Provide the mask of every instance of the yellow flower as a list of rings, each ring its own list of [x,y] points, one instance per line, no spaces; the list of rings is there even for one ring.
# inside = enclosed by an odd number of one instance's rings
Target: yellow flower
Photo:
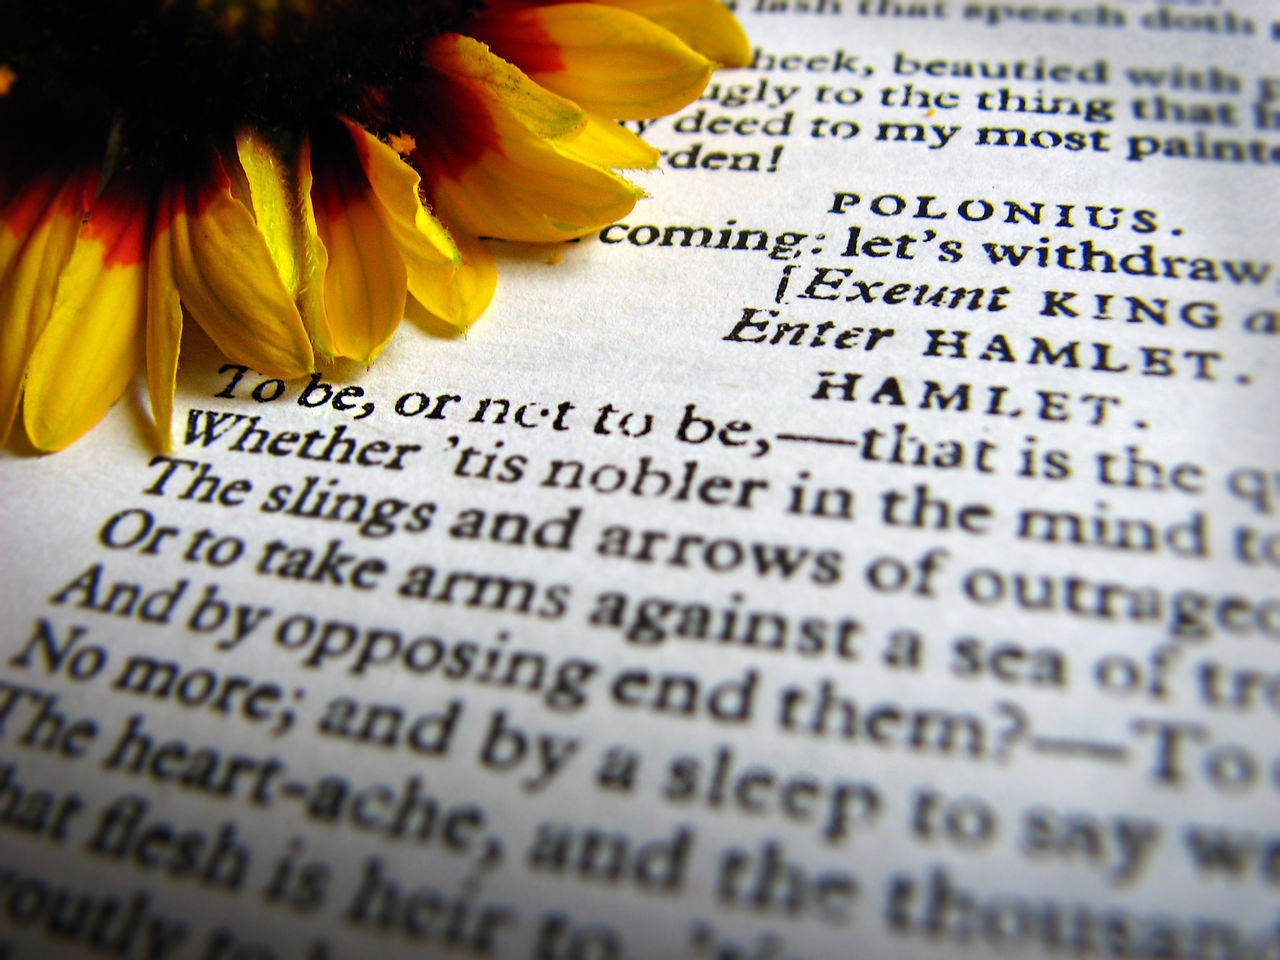
[[[742,65],[750,55],[739,25],[717,0],[378,0],[142,0],[105,4],[49,0],[0,9],[0,443],[19,419],[37,449],[59,450],[93,427],[143,370],[159,435],[168,444],[182,323],[193,318],[228,357],[273,377],[292,378],[312,371],[316,356],[372,361],[409,309],[463,329],[485,310],[497,284],[494,260],[479,237],[546,243],[578,237],[627,214],[641,192],[613,170],[653,166],[658,153],[615,121],[663,116],[698,97],[716,65]]]

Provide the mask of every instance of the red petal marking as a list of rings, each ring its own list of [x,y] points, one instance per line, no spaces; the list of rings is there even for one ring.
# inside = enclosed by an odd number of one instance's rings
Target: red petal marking
[[[316,215],[332,220],[342,217],[345,209],[356,199],[369,196],[372,190],[356,145],[349,132],[340,122],[333,121],[316,124],[311,133],[312,201]]]
[[[409,160],[422,177],[422,186],[428,200],[432,199],[435,185],[441,180],[459,180],[464,172],[478,161],[486,151],[500,149],[496,129],[490,117],[490,108],[486,98],[461,82],[429,69],[427,78],[415,85],[411,97],[399,113],[405,120],[406,131],[417,141]]]
[[[53,170],[32,178],[16,189],[12,198],[2,213],[4,227],[16,237],[24,237],[40,224],[50,218],[65,212],[57,206],[56,201],[62,188],[76,177],[82,179],[80,211],[88,209],[97,180],[96,174],[84,172],[72,173],[65,170]]]
[[[180,191],[184,201],[183,212],[192,217],[199,217],[215,198],[229,189],[230,180],[216,152],[210,150],[202,167],[194,166],[182,176],[146,185],[136,174],[119,174],[109,182],[104,193],[89,205],[91,215],[81,231],[84,238],[102,243],[106,249],[104,264],[125,266],[139,263],[148,256],[151,239],[168,227],[176,212],[174,202],[160,204],[159,199],[171,186]],[[90,198],[96,181],[90,179],[86,186],[86,196]]]
[[[60,185],[60,179],[51,173],[31,179],[17,190],[15,195],[3,212],[4,224],[8,231],[16,237],[25,237],[42,220],[48,215],[51,203]]]
[[[486,11],[496,13],[517,12],[527,9],[574,1],[572,0],[485,0]],[[591,0],[584,0],[584,2],[591,2]]]
[[[565,66],[558,52],[559,46],[549,33],[522,17],[519,22],[504,17],[501,13],[489,12],[473,17],[468,23],[466,33],[490,47],[493,53],[521,68],[526,73],[563,71]],[[527,5],[517,5],[516,11]]]
[[[93,204],[89,219],[82,229],[82,238],[100,242],[105,248],[103,259],[104,266],[131,266],[139,264],[146,258],[149,244],[151,199],[149,190],[134,181],[124,181],[118,176]]]
[[[210,149],[203,159],[205,163],[203,169],[193,168],[181,184],[184,191],[187,216],[200,217],[216,199],[232,189],[232,183],[221,156],[214,149]]]

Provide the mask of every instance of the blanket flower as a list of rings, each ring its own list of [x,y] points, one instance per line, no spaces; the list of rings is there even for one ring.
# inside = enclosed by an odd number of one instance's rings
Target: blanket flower
[[[142,371],[159,437],[168,444],[183,323],[195,321],[227,357],[271,377],[295,378],[313,370],[317,357],[372,362],[405,316],[428,315],[463,330],[486,309],[496,286],[496,263],[480,237],[539,243],[577,238],[627,214],[642,193],[616,171],[654,166],[659,154],[618,122],[667,115],[699,96],[716,66],[747,63],[750,54],[740,26],[718,0],[379,0],[118,0],[109,3],[47,0],[0,8],[0,443],[20,423],[35,448],[60,450],[92,428]]]

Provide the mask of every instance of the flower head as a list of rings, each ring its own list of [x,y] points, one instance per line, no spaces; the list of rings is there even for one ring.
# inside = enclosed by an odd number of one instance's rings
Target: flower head
[[[59,450],[90,429],[143,370],[159,435],[167,444],[183,323],[192,318],[228,357],[268,375],[290,379],[312,370],[316,357],[372,361],[410,308],[464,329],[488,306],[497,280],[493,258],[479,237],[548,243],[578,237],[628,213],[641,192],[614,171],[654,165],[658,153],[616,121],[660,116],[698,97],[716,65],[740,65],[748,56],[744,35],[718,0],[378,0],[124,0],[99,4],[46,0],[0,5],[0,443],[19,420],[38,449]]]

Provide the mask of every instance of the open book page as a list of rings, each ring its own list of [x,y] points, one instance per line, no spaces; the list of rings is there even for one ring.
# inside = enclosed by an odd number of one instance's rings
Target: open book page
[[[501,284],[495,304],[466,337],[438,337],[406,324],[377,363],[285,383],[227,363],[193,333],[184,349],[172,454],[158,456],[139,392],[69,451],[40,459],[13,448],[1,461],[0,956],[18,958],[504,957],[554,960],[1018,956],[1260,958],[1279,954],[1280,454],[1276,444],[1280,107],[1276,9],[1266,2],[1031,3],[750,0],[737,10],[758,51],[752,68],[717,74],[701,101],[642,130],[665,154],[628,219],[564,249],[499,248]]]

